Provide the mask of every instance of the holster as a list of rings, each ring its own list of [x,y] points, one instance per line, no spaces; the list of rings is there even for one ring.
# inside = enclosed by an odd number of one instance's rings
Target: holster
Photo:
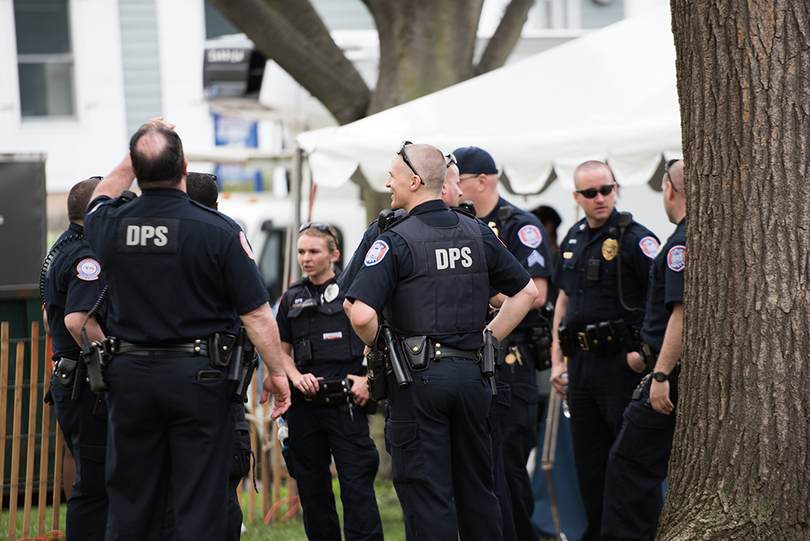
[[[319,391],[313,396],[309,396],[305,395],[305,400],[310,401],[314,404],[319,406],[338,405],[349,401],[351,396],[350,389],[352,385],[352,381],[347,378],[326,378],[319,381]]]
[[[54,371],[54,373],[60,386],[61,387],[66,390],[71,390],[74,386],[78,361],[66,358],[60,358],[57,362]]]
[[[599,323],[597,327],[598,335],[603,348],[607,355],[612,355],[617,354],[621,350],[622,344],[619,338],[619,334],[613,321],[605,321]]]
[[[245,327],[241,327],[239,333],[230,349],[229,370],[228,379],[231,383],[232,394],[232,398],[235,403],[242,404],[247,402],[248,389],[254,372],[257,368],[259,363],[259,357],[251,341],[247,336]],[[233,335],[223,335],[229,337]]]
[[[653,371],[657,357],[657,356],[652,350],[649,344],[645,342],[641,342],[639,352],[647,367],[649,371]]]
[[[427,336],[413,336],[401,339],[404,356],[410,369],[414,371],[421,371],[428,368],[432,353],[431,342]]]
[[[408,365],[407,365],[399,343],[391,328],[386,325],[380,325],[377,338],[377,342],[383,341],[379,345],[379,349],[383,351],[387,357],[387,361],[394,373],[397,383],[399,387],[407,387],[413,380]]]
[[[82,357],[86,368],[89,384],[92,391],[98,394],[103,393],[109,390],[109,386],[107,376],[107,367],[109,357],[102,342],[95,341],[89,344],[85,344],[82,349]]]
[[[576,339],[572,330],[562,324],[558,329],[559,344],[562,352],[565,357],[570,357],[574,354],[576,346]]]
[[[232,357],[232,352],[239,336],[223,333],[214,333],[208,337],[208,353],[210,362],[212,367],[218,369],[222,369],[228,367]]]
[[[535,361],[535,366],[536,370],[541,371],[551,367],[551,353],[552,339],[550,326],[542,325],[538,327],[531,328],[531,335],[528,344],[534,355]]]
[[[387,398],[387,384],[385,363],[385,358],[376,345],[366,356],[368,374],[367,387],[372,401],[379,401]]]

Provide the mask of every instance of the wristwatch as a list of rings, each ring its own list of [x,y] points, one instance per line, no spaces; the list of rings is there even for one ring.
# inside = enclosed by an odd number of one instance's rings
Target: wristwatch
[[[669,375],[663,372],[658,371],[660,372],[653,372],[652,375],[653,379],[659,382],[663,382],[668,380],[669,379]]]

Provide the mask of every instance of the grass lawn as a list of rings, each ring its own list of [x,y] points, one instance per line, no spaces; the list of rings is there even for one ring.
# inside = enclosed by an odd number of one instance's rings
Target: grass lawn
[[[402,513],[392,482],[388,480],[377,479],[374,483],[386,541],[405,541],[405,534]],[[247,525],[248,531],[242,535],[242,540],[249,541],[307,541],[306,537],[300,511],[284,523],[264,525],[262,518],[258,520],[253,524]],[[8,539],[8,511],[4,509],[0,523],[0,540]],[[342,506],[339,496],[340,489],[336,478],[333,482],[333,488],[336,498],[336,503],[342,524]],[[17,528],[17,540],[22,539],[22,527],[23,511],[18,509]],[[52,530],[51,524],[52,508],[48,507],[46,515],[46,533]],[[66,507],[62,504],[60,530],[64,532],[64,518]],[[34,528],[29,535],[33,539],[36,535],[36,515],[32,520]],[[243,503],[243,510],[247,518],[247,499],[246,494]],[[541,541],[552,541],[554,537],[541,537]],[[52,539],[62,539],[62,537],[55,537]],[[36,509],[31,512],[35,515]],[[256,500],[260,500],[259,494]]]

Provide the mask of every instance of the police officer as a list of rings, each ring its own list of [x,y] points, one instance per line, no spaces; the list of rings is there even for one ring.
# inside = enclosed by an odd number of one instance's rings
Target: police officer
[[[664,207],[669,220],[678,226],[656,256],[652,267],[644,322],[641,332],[643,356],[647,356],[654,371],[643,380],[642,392],[630,402],[624,413],[624,422],[618,437],[611,448],[605,483],[605,498],[602,521],[602,539],[608,541],[628,540],[653,541],[663,503],[661,485],[666,477],[675,428],[679,363],[682,347],[682,333],[686,224],[683,163],[680,159],[666,162],[662,185]]]
[[[490,285],[507,296],[499,314],[489,325],[495,338],[504,338],[527,313],[538,292],[529,276],[499,242],[489,228],[461,212],[451,212],[439,198],[447,169],[441,152],[432,146],[403,143],[391,162],[387,184],[392,193],[392,208],[404,208],[409,215],[384,231],[373,244],[346,296],[353,301],[351,316],[353,327],[368,346],[376,343],[379,316],[385,315],[412,376],[412,383],[399,387],[395,374],[389,374],[386,443],[392,458],[392,470],[395,487],[402,505],[409,538],[422,540],[473,539],[500,539],[502,519],[493,490],[489,414],[493,392],[480,364]]]
[[[241,536],[243,514],[237,492],[241,480],[249,473],[252,453],[250,438],[250,427],[245,417],[245,404],[237,403],[232,404],[235,425],[234,432],[234,451],[227,459],[230,467],[228,492],[229,496],[228,513],[228,523],[226,541],[238,541]],[[214,210],[218,209],[218,197],[219,193],[216,175],[205,173],[189,172],[186,179],[188,196],[194,201]],[[163,536],[165,540],[172,538]]]
[[[170,487],[176,540],[224,539],[226,535],[229,457],[234,438],[221,436],[233,433],[232,395],[224,364],[228,357],[220,348],[208,351],[207,340],[226,342],[240,331],[240,319],[266,367],[261,402],[275,394],[272,416],[276,418],[289,406],[289,390],[282,363],[277,331],[265,288],[246,237],[231,219],[191,201],[185,191],[186,165],[181,142],[171,125],[156,119],[141,127],[131,140],[129,155],[96,189],[85,220],[88,239],[104,267],[110,294],[108,326],[115,354],[108,371],[109,436],[108,440],[107,489],[110,502],[106,539],[157,539]],[[136,176],[143,195],[134,199],[129,193],[117,198]]]
[[[507,351],[505,368],[498,373],[499,382],[508,385],[511,396],[508,415],[499,425],[506,424],[501,441],[506,481],[511,499],[512,515],[517,536],[519,540],[538,539],[539,535],[531,520],[534,508],[534,497],[526,465],[532,449],[536,445],[538,433],[538,403],[540,395],[537,383],[537,369],[535,356],[531,348],[532,329],[540,327],[540,316],[537,310],[545,305],[548,286],[553,270],[549,239],[544,227],[534,215],[518,208],[501,197],[498,192],[498,172],[491,154],[480,148],[472,146],[456,149],[453,153],[459,162],[459,185],[466,197],[474,203],[478,218],[491,227],[496,234],[531,276],[539,293],[527,315],[510,334],[506,343]]]
[[[574,198],[586,216],[571,228],[560,246],[562,256],[558,261],[555,278],[559,293],[555,309],[553,330],[555,339],[552,358],[551,384],[559,394],[568,400],[571,432],[577,475],[588,524],[583,536],[584,541],[599,539],[602,513],[605,470],[610,449],[621,428],[623,412],[644,371],[644,363],[637,352],[636,331],[642,321],[650,266],[659,246],[657,237],[626,214],[620,215],[613,206],[617,187],[608,165],[597,161],[587,161],[577,167],[574,173]],[[569,375],[567,396],[562,376],[567,370]],[[562,347],[569,360],[566,366]],[[561,321],[566,328],[558,331]]]
[[[67,205],[70,224],[54,245],[43,265],[45,322],[52,336],[53,358],[55,369],[50,385],[56,417],[76,465],[75,481],[69,489],[66,518],[66,537],[67,541],[104,540],[108,502],[105,486],[105,461],[107,430],[106,412],[99,397],[92,392],[81,377],[77,378],[77,363],[80,359],[81,330],[84,326],[87,341],[104,340],[104,331],[98,317],[87,317],[101,295],[104,285],[98,260],[84,236],[84,213],[93,191],[99,182],[99,178],[92,178],[78,183],[69,191]],[[75,385],[79,386],[76,392],[77,401],[72,400]]]
[[[383,533],[373,483],[379,463],[379,455],[369,432],[368,421],[364,407],[369,399],[363,362],[364,344],[352,329],[349,319],[342,308],[345,294],[337,284],[333,265],[340,256],[335,228],[320,222],[307,222],[301,226],[297,242],[299,263],[306,276],[290,286],[280,301],[277,318],[287,374],[294,386],[295,402],[286,414],[289,431],[290,470],[298,485],[307,537],[311,540],[341,539],[340,524],[332,491],[330,464],[334,456],[344,508],[344,532],[346,540],[383,540]],[[323,382],[332,382],[336,391],[328,384],[322,389]]]

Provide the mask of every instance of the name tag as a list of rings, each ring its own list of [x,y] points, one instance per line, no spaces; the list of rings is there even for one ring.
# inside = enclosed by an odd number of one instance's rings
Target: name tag
[[[341,339],[342,337],[342,332],[338,331],[336,332],[323,333],[323,340],[330,340]]]
[[[118,251],[126,253],[177,254],[177,241],[179,234],[180,219],[137,217],[122,219],[119,225],[118,236]]]

